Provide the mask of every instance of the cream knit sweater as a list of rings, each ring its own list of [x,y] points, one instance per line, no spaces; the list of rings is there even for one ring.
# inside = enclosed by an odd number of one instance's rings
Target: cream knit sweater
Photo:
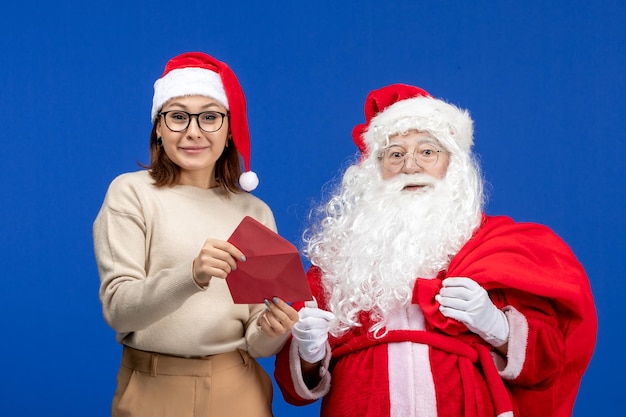
[[[270,356],[278,351],[288,337],[270,338],[261,331],[256,324],[257,317],[264,309],[264,305],[237,305],[233,303],[225,279],[213,278],[205,290],[197,286],[192,276],[192,263],[207,238],[227,240],[244,216],[249,215],[275,231],[275,222],[271,210],[264,202],[248,193],[230,194],[230,199],[222,189],[202,189],[190,186],[181,186],[156,188],[147,170],[119,175],[111,184],[93,226],[94,247],[101,281],[100,294],[105,321],[116,331],[119,342],[137,349],[181,356],[203,356],[232,351],[239,348],[246,350],[254,357]]]

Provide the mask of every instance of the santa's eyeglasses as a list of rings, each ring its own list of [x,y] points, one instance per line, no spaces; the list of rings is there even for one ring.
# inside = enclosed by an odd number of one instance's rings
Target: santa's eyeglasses
[[[378,158],[380,160],[384,169],[393,173],[397,173],[401,171],[406,163],[406,159],[410,156],[413,160],[413,162],[423,168],[429,168],[437,164],[439,155],[443,151],[438,149],[431,143],[422,143],[412,152],[408,152],[402,147],[398,145],[391,145],[383,150]]]

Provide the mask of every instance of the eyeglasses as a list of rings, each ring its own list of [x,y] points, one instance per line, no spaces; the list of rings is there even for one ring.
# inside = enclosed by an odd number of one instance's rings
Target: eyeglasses
[[[397,173],[401,171],[405,165],[407,156],[411,156],[415,164],[416,164],[423,168],[429,168],[435,165],[438,161],[438,156],[442,151],[435,148],[432,143],[422,143],[411,153],[408,152],[399,145],[392,145],[384,149],[379,157],[382,162],[383,168],[388,171],[393,173]]]
[[[163,116],[167,127],[174,132],[181,132],[186,130],[189,126],[192,117],[196,117],[199,128],[203,131],[209,133],[218,131],[222,127],[225,117],[230,115],[216,111],[208,111],[196,114],[192,114],[181,110],[173,110],[171,111],[160,112],[159,114]]]

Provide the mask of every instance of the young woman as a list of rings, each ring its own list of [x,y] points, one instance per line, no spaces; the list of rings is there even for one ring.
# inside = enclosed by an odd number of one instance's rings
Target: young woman
[[[281,348],[299,314],[279,298],[257,305],[234,304],[224,278],[244,260],[246,255],[226,240],[245,216],[250,216],[272,229],[276,229],[272,212],[265,203],[247,192],[255,188],[259,181],[250,169],[250,146],[244,94],[235,75],[227,65],[203,53],[192,52],[179,55],[169,61],[161,78],[155,82],[152,112],[153,127],[150,139],[150,166],[144,170],[120,175],[111,183],[93,228],[95,252],[101,280],[100,295],[105,320],[115,330],[123,351],[112,408],[112,416],[271,416],[272,383],[254,358],[273,355]],[[242,174],[240,159],[244,162],[246,171]]]

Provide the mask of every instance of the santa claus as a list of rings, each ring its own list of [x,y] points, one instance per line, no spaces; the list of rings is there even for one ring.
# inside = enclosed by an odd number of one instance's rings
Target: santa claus
[[[316,302],[296,306],[300,319],[292,328],[292,337],[277,357],[275,377],[287,402],[302,406],[322,398],[321,415],[326,417],[411,416],[529,416],[570,416],[579,384],[594,349],[597,321],[591,291],[584,270],[566,244],[548,228],[537,224],[517,223],[507,217],[484,215],[483,179],[472,153],[473,123],[468,113],[415,87],[397,83],[369,93],[365,105],[366,123],[356,126],[352,135],[361,153],[360,161],[347,169],[337,192],[316,213],[320,218],[305,235],[305,252],[313,265],[307,274]]]

